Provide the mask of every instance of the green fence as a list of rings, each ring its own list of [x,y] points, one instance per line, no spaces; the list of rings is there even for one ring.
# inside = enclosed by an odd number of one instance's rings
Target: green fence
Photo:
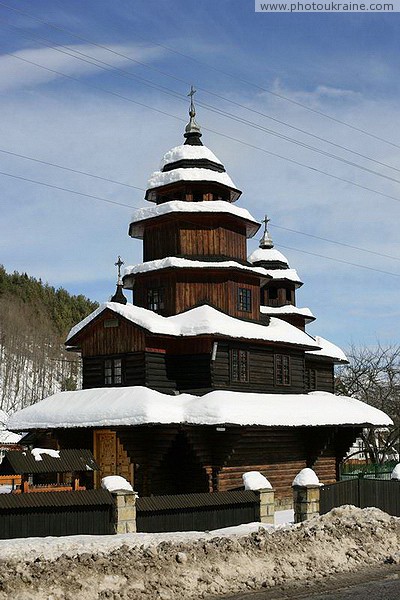
[[[390,480],[392,472],[397,463],[395,460],[381,464],[345,464],[340,465],[339,474],[340,481],[352,479],[371,479]]]

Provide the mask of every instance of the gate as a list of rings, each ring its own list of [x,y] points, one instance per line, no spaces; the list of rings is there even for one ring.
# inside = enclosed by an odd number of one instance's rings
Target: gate
[[[320,494],[320,514],[324,514],[333,508],[347,504],[351,504],[360,508],[375,507],[391,515],[400,517],[400,481],[394,480],[360,479],[351,479],[342,481],[321,487]]]

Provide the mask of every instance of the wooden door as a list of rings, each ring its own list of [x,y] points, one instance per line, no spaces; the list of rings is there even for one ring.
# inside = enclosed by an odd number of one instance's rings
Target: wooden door
[[[95,479],[96,483],[96,487],[100,487],[102,478],[111,475],[120,475],[129,481],[133,485],[133,467],[128,456],[121,443],[118,439],[115,431],[109,430],[98,430],[94,432],[94,456],[96,461],[99,466],[99,470],[96,474]]]

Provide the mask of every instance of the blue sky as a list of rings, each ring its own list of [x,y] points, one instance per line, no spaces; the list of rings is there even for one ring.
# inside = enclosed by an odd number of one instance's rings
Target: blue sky
[[[188,110],[186,95],[191,82],[197,87],[198,120],[203,128],[203,142],[216,153],[243,194],[239,202],[260,220],[268,212],[275,246],[285,253],[305,283],[296,296],[298,305],[310,307],[318,319],[309,330],[344,346],[398,343],[399,293],[400,151],[399,96],[400,14],[255,14],[253,0],[117,1],[8,1],[0,6],[0,149],[114,180],[120,184],[81,175],[0,152],[2,172],[99,197],[133,207],[145,206],[142,189],[166,150],[181,143]],[[8,271],[19,270],[98,301],[107,300],[114,290],[116,256],[120,254],[128,265],[141,261],[141,244],[126,235],[132,209],[0,174],[2,189],[0,232],[1,261]],[[287,228],[367,249],[385,257],[280,229]],[[361,166],[364,170],[304,147],[304,143]],[[387,272],[359,268],[314,255],[321,255]],[[259,126],[303,143],[296,145],[264,130]],[[338,120],[373,134],[376,138],[342,124]],[[250,120],[256,127],[239,122],[237,118]],[[381,192],[377,194],[343,180]],[[248,245],[251,252],[259,236]],[[241,139],[242,144],[223,136]]]

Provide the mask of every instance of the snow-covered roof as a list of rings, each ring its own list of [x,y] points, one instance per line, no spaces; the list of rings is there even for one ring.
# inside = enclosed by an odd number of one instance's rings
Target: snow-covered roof
[[[289,265],[287,258],[279,251],[274,248],[268,248],[270,249],[262,248],[258,248],[252,252],[248,258],[248,262],[255,263],[260,261],[269,262],[280,262]]]
[[[303,284],[297,273],[296,269],[287,268],[289,269],[267,269],[260,267],[254,267],[255,269],[262,270],[264,274],[269,276],[276,280],[285,280],[290,281],[296,284],[296,287],[300,287]]]
[[[220,172],[205,168],[195,167],[191,167],[189,168],[179,168],[164,172],[160,171],[153,172],[148,181],[147,188],[150,189],[156,188],[180,181],[200,181],[215,182],[229,187],[234,189],[238,189],[226,172]]]
[[[23,436],[19,434],[16,434],[10,431],[6,430],[1,430],[0,433],[0,444],[18,444],[21,439]]]
[[[170,396],[144,387],[139,386],[116,388],[95,388],[76,391],[59,392],[14,414],[8,422],[8,427],[16,431],[23,430],[56,428],[128,426],[148,424],[239,425],[280,426],[322,426],[335,425],[384,426],[391,425],[392,421],[385,413],[354,398],[334,395],[326,392],[314,392],[307,394],[263,394],[217,390],[202,396],[183,394],[176,396]]]
[[[152,333],[163,335],[190,337],[200,335],[214,335],[238,339],[249,339],[283,343],[305,347],[312,349],[318,347],[313,338],[299,329],[280,319],[271,318],[269,324],[265,325],[241,320],[228,315],[208,305],[203,305],[173,316],[165,317],[147,309],[129,304],[125,305],[113,302],[109,302],[100,306],[87,317],[70,330],[66,344],[86,326],[106,309],[108,309]]]
[[[233,260],[227,261],[204,261],[173,257],[174,256],[141,263],[137,265],[127,266],[124,271],[124,276],[133,275],[169,268],[179,268],[224,269],[232,269],[232,268],[257,274],[269,278],[273,277],[272,271],[268,271],[260,267],[254,267],[243,265]],[[274,272],[281,274],[280,270]],[[288,269],[287,271],[293,271]]]
[[[7,422],[9,417],[4,411],[0,409],[0,444],[17,444],[22,437],[22,435],[16,434],[6,429],[5,428]]]
[[[144,228],[144,221],[164,215],[176,213],[221,213],[230,214],[246,220],[246,229],[247,237],[252,237],[258,230],[260,225],[246,209],[238,207],[225,201],[207,201],[197,202],[175,201],[171,201],[158,205],[139,209],[133,213],[130,231],[130,235],[135,238],[142,239]],[[195,146],[183,146],[185,147],[198,148]]]
[[[209,148],[203,145],[199,146],[196,146],[188,144],[183,144],[175,147],[166,152],[163,157],[160,164],[160,171],[167,165],[182,160],[193,160],[206,159],[218,164],[222,165],[221,161],[216,156]]]
[[[280,317],[282,315],[300,315],[305,317],[305,322],[310,322],[316,319],[315,317],[309,308],[301,308],[291,305],[285,305],[278,307],[264,306],[260,306],[260,312],[267,315],[272,316]]]
[[[319,336],[313,336],[318,346],[320,346],[320,350],[307,351],[307,354],[324,357],[328,357],[333,359],[337,362],[342,363],[348,363],[348,359],[342,350],[337,346],[331,342]]]

